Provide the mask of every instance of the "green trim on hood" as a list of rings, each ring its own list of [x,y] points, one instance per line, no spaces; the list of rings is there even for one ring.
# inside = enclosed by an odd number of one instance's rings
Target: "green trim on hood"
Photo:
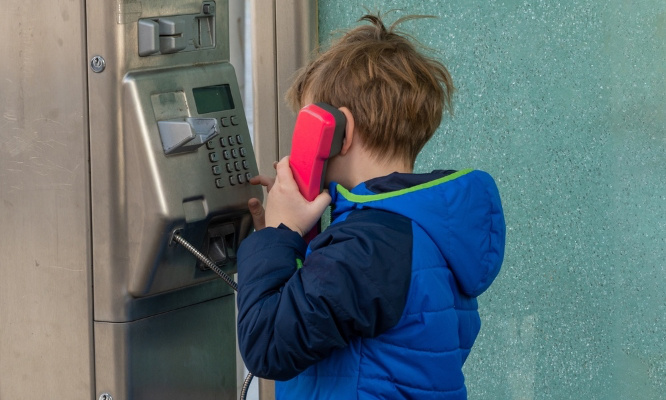
[[[338,193],[348,200],[357,203],[363,203],[391,198],[405,194],[432,187],[455,179],[474,171],[473,169],[464,169],[435,180],[411,187],[395,191],[371,195],[361,195],[352,193],[339,184],[337,185],[336,189]]]

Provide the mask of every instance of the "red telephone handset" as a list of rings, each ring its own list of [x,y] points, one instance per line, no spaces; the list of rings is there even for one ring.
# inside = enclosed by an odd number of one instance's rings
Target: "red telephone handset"
[[[327,163],[328,159],[338,154],[342,147],[346,125],[346,118],[340,110],[325,103],[314,103],[301,109],[297,117],[292,138],[292,145],[290,157],[290,166],[295,180],[302,195],[310,202],[323,191]],[[313,229],[304,236],[307,243],[320,232],[321,227],[318,223]]]

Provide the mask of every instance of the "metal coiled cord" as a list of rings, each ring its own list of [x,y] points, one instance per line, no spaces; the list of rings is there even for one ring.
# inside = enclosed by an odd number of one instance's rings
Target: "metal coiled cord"
[[[230,276],[223,271],[211,260],[199,251],[185,239],[178,234],[174,234],[172,239],[184,247],[202,262],[221,277],[234,291],[238,292],[238,285]],[[248,373],[241,389],[240,400],[245,400],[253,377],[253,373]]]
[[[211,260],[199,251],[192,245],[179,235],[174,233],[173,240],[180,244],[184,247],[207,266],[221,277],[234,291],[238,291],[238,287],[236,282],[227,274],[223,271]]]

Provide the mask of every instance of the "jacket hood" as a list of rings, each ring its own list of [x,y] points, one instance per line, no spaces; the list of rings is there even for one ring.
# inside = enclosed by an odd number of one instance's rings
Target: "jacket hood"
[[[409,218],[424,230],[437,245],[456,279],[461,290],[469,296],[478,296],[488,288],[499,272],[503,260],[505,241],[505,224],[499,192],[492,177],[483,171],[473,170],[464,170],[444,175],[429,181],[401,189],[378,193],[368,189],[368,182],[361,183],[350,191],[335,183],[331,183],[330,190],[334,205],[332,219],[353,209],[372,208],[379,209],[403,215]],[[408,176],[413,174],[393,174],[380,179],[390,180],[394,176]]]

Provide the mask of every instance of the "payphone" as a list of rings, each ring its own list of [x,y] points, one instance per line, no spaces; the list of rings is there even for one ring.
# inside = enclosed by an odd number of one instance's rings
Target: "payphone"
[[[121,115],[117,115],[117,135],[97,137],[95,127],[104,122],[91,113],[91,137],[93,240],[93,253],[100,252],[93,269],[95,289],[95,339],[109,337],[115,352],[126,355],[111,362],[119,376],[109,376],[125,398],[147,398],[161,392],[160,398],[236,398],[234,298],[229,288],[184,248],[171,240],[177,234],[201,250],[226,272],[234,272],[236,247],[251,231],[251,218],[247,209],[247,199],[262,196],[261,189],[249,184],[249,178],[258,173],[234,69],[229,62],[227,5],[225,1],[141,1],[141,12],[123,24],[125,56],[112,69],[107,57],[105,71],[89,74],[89,90],[114,88]],[[106,391],[103,371],[107,370],[109,360],[102,361],[96,352],[96,384],[98,392]],[[96,224],[110,224],[111,230],[96,229]],[[177,357],[183,349],[197,353]],[[104,106],[91,102],[91,110]],[[162,327],[149,336],[145,331]]]
[[[0,360],[0,397],[129,400],[160,399],[237,399],[235,301],[232,290],[189,251],[173,241],[174,234],[189,241],[228,274],[235,272],[237,246],[253,229],[246,200],[262,196],[262,189],[247,182],[258,172],[235,71],[230,62],[228,0],[129,0],[60,2],[58,11],[29,7],[22,1],[9,1],[5,15],[18,16],[16,26],[8,18],[1,29],[18,61],[4,64],[2,89],[4,122],[0,124],[0,200],[3,220],[14,228],[0,233],[2,317]],[[16,137],[18,143],[36,143],[33,147],[4,146]],[[46,334],[33,335],[44,326],[49,328]],[[37,122],[45,128],[26,129]],[[34,356],[33,349],[45,349]]]

